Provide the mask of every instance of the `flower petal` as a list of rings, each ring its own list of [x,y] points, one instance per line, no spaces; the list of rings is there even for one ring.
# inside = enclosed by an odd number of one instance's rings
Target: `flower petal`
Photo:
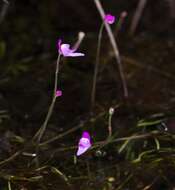
[[[57,45],[59,49],[58,49],[60,54],[61,54],[65,57],[74,57],[83,56],[86,54],[82,53],[76,52],[75,53],[76,49],[72,49],[70,48],[70,44],[61,44],[61,39],[60,41],[59,39],[57,44],[59,45]]]
[[[72,51],[70,49],[70,45],[68,44],[62,44],[60,48],[61,52],[63,55],[64,56],[69,56],[69,55]]]
[[[84,153],[85,152],[92,146],[90,140],[90,136],[88,132],[86,131],[84,131],[82,136],[79,141],[78,148],[78,150],[76,154],[78,156]]]
[[[90,139],[82,137],[79,142],[79,146],[85,147],[89,147],[91,145],[90,140]]]
[[[77,53],[71,53],[67,54],[67,56],[72,57],[86,56],[85,55],[84,53],[80,53],[76,52]]]
[[[61,46],[62,40],[60,39],[58,39],[57,44],[57,48],[59,52],[60,54],[61,52],[60,53],[61,50]]]
[[[110,14],[106,14],[104,19],[106,23],[107,22],[109,24],[113,24],[115,21],[115,16],[114,16]]]
[[[91,146],[87,147],[84,147],[80,146],[79,145],[78,150],[76,154],[78,156],[79,156],[87,151],[90,147]]]
[[[86,138],[89,139],[90,142],[90,135],[88,131],[84,131],[82,135],[82,138]]]
[[[82,154],[88,150],[91,146],[91,144],[89,140],[90,139],[85,138],[81,138],[79,142],[77,154],[76,152],[77,157],[78,156]]]

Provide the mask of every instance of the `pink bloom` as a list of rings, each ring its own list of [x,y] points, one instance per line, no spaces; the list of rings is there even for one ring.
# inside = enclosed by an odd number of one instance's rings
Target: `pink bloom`
[[[73,57],[84,56],[85,54],[77,52],[74,52],[78,49],[72,49],[70,48],[70,44],[62,44],[62,43],[61,39],[59,39],[57,44],[58,52],[65,57]]]
[[[57,90],[56,93],[56,97],[58,97],[62,96],[62,91],[61,90]]]
[[[85,152],[92,146],[90,140],[90,136],[88,132],[86,131],[84,131],[81,138],[80,138],[78,146],[78,150],[76,154],[78,156],[79,156]]]
[[[110,14],[106,14],[104,18],[105,22],[107,22],[109,24],[113,24],[115,21],[115,16],[114,16]]]

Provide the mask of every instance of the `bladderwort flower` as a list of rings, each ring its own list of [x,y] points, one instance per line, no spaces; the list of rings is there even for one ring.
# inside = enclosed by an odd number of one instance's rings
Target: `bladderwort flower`
[[[62,96],[62,91],[61,90],[57,90],[55,95],[57,96],[55,97],[58,97]]]
[[[62,44],[62,40],[60,38],[58,41],[58,52],[65,57],[75,57],[84,56],[85,54],[84,53],[76,52],[77,48],[70,48],[70,44]]]
[[[113,23],[115,19],[114,19],[113,15],[107,16],[107,14],[105,14],[105,12],[101,3],[100,0],[94,0],[94,2],[99,13],[103,21],[103,25],[105,26],[110,42],[114,52],[114,57],[115,57],[119,72],[119,73],[121,80],[123,89],[124,97],[127,98],[128,98],[128,90],[126,81],[125,76],[121,62],[120,54],[118,48],[114,35],[112,32],[111,27],[108,25]],[[95,88],[97,87],[93,87],[96,85],[93,85],[91,99],[91,107],[92,109],[95,102]],[[96,84],[96,76],[98,72],[98,63],[97,65],[96,63],[94,71],[95,70],[94,74],[93,83]],[[101,39],[100,33],[102,30],[101,28],[99,34],[99,39]],[[99,45],[97,46],[99,47]],[[99,49],[101,48],[97,48]],[[97,52],[99,52],[98,50]],[[102,29],[102,26],[101,27]]]
[[[36,140],[39,145],[39,143],[46,129],[51,116],[53,111],[56,99],[58,97],[62,95],[62,91],[61,90],[57,90],[58,81],[59,69],[60,59],[62,55],[65,57],[73,57],[84,56],[84,54],[82,53],[76,52],[76,51],[81,43],[85,35],[85,33],[83,32],[79,32],[78,35],[78,39],[74,46],[71,49],[69,44],[62,44],[62,40],[60,38],[57,42],[58,57],[56,63],[55,74],[54,89],[52,101],[49,107],[49,109],[46,116],[43,124],[36,133],[33,138],[33,140]]]
[[[91,141],[89,133],[86,131],[84,131],[82,135],[82,136],[79,141],[78,148],[76,155],[79,156],[87,151],[92,145],[91,146]]]
[[[104,21],[108,23],[109,24],[113,24],[115,21],[115,16],[114,16],[110,14],[106,14],[104,18]]]

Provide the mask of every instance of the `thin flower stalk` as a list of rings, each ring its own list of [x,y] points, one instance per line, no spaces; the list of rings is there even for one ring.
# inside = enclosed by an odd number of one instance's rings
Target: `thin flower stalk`
[[[74,47],[72,48],[70,48],[70,44],[64,44],[60,38],[57,43],[58,55],[55,72],[55,75],[54,88],[52,101],[49,107],[49,109],[43,124],[40,128],[36,133],[33,138],[33,140],[36,140],[38,145],[39,146],[41,139],[45,131],[48,124],[50,118],[53,112],[54,107],[57,97],[61,96],[62,95],[62,91],[57,89],[58,87],[58,80],[59,68],[60,60],[61,56],[66,57],[77,57],[86,55],[84,53],[76,52],[76,51],[78,48],[85,35],[83,32],[80,32],[78,36],[78,40]]]
[[[115,57],[117,62],[120,76],[122,83],[124,95],[125,98],[129,97],[128,96],[128,90],[126,81],[122,65],[120,56],[117,44],[116,44],[114,36],[110,27],[108,23],[106,22],[104,22],[106,30],[108,34],[111,44],[113,48]],[[102,19],[105,17],[105,13],[101,4],[99,0],[94,0],[94,2],[100,14]]]
[[[42,126],[40,128],[36,133],[34,137],[33,136],[33,140],[37,139],[37,143],[40,143],[42,137],[45,131],[49,120],[52,114],[54,107],[57,96],[57,95],[56,91],[57,93],[58,78],[59,70],[59,66],[61,54],[59,52],[56,65],[55,74],[54,89],[52,101],[49,107],[49,109],[44,122]]]
[[[142,14],[147,2],[147,0],[139,0],[137,7],[132,20],[129,32],[131,36],[132,35],[133,35],[136,29],[140,19],[142,15]]]
[[[127,16],[128,13],[125,11],[121,12],[121,13],[117,23],[114,33],[114,35],[116,38],[122,26],[124,21]]]
[[[91,110],[94,108],[96,96],[96,89],[97,77],[99,65],[100,59],[100,52],[101,44],[102,34],[104,27],[104,21],[101,25],[99,32],[98,39],[97,48],[96,57],[95,66],[93,78],[93,82],[91,96]]]
[[[101,45],[102,35],[104,27],[104,22],[105,22],[109,24],[113,24],[115,21],[115,16],[114,16],[110,14],[106,14],[103,19],[103,21],[100,28],[98,36],[97,50],[96,57],[95,66],[93,80],[92,90],[91,97],[91,111],[94,108],[96,95],[96,87],[97,79],[98,71],[100,60],[100,51]]]
[[[11,183],[9,179],[8,181],[8,190],[12,190],[11,185]]]
[[[108,140],[112,135],[112,117],[114,113],[114,108],[111,107],[109,110],[109,114],[108,123]]]

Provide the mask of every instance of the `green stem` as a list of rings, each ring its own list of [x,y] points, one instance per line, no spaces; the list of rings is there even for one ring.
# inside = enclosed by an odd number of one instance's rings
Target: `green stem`
[[[91,97],[91,109],[95,108],[94,107],[96,95],[96,89],[97,77],[99,65],[100,52],[101,44],[102,34],[104,27],[104,21],[101,25],[99,32],[98,39],[97,50],[96,55],[95,70],[94,68],[93,83]]]
[[[37,143],[39,144],[43,135],[45,131],[49,120],[52,114],[54,107],[56,99],[56,94],[58,82],[59,67],[60,59],[61,55],[59,53],[57,60],[55,74],[55,76],[54,89],[52,101],[49,107],[49,109],[44,122],[42,126],[40,128],[36,133],[33,138],[34,141],[37,137]]]

